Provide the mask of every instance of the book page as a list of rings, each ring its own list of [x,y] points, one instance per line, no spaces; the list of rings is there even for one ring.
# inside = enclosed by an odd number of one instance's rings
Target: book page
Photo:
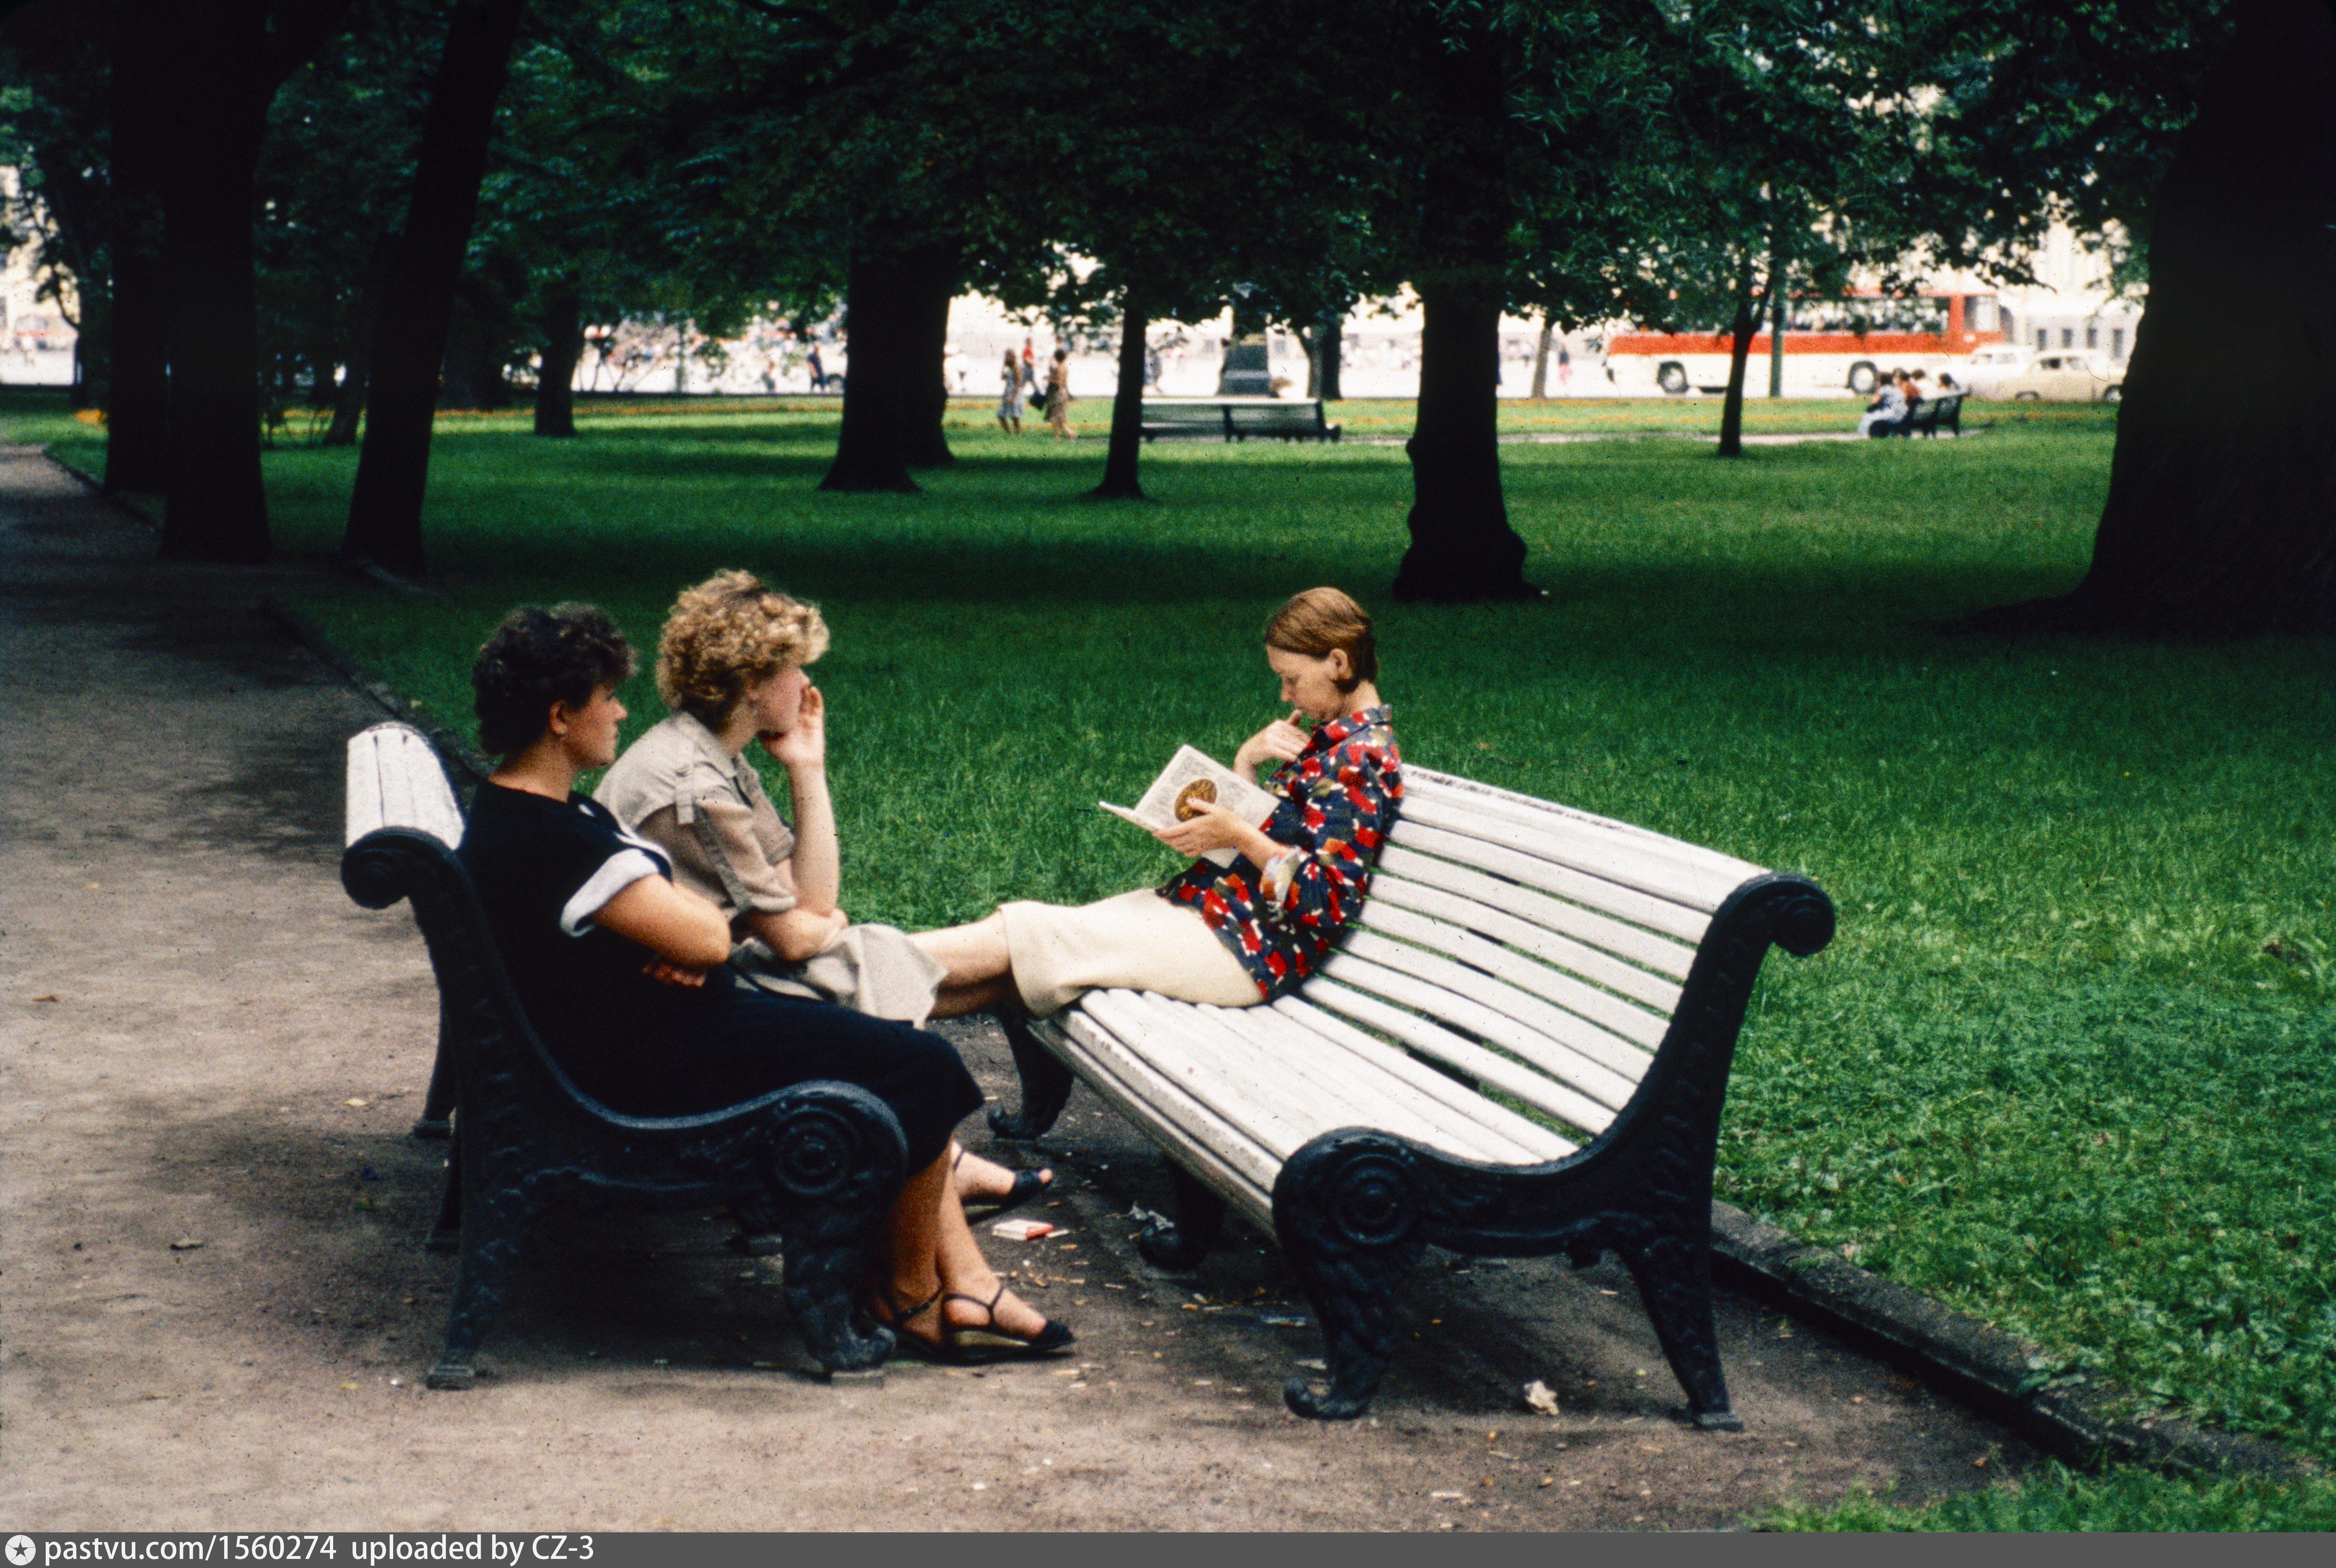
[[[1212,801],[1233,812],[1251,826],[1260,826],[1271,816],[1279,798],[1239,776],[1235,772],[1188,745],[1180,747],[1132,810],[1098,801],[1099,807],[1147,829],[1163,830],[1192,814],[1187,803],[1196,799]],[[1205,858],[1221,867],[1230,867],[1240,852],[1228,848],[1207,852]]]

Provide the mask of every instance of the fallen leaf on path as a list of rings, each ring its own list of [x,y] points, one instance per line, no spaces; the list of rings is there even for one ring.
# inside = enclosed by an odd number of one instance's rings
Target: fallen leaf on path
[[[368,1101],[360,1097],[350,1097],[344,1102],[347,1106],[362,1108],[368,1105]]]
[[[180,1251],[197,1250],[205,1246],[206,1242],[200,1239],[189,1237],[173,1241],[170,1245],[170,1251]]]
[[[56,994],[45,994],[32,998],[33,1001],[38,1003],[56,1003],[61,999]]]

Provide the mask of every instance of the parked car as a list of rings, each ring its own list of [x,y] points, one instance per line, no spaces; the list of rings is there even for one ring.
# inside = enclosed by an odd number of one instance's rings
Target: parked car
[[[1998,395],[1997,388],[2003,377],[2026,369],[2033,356],[2033,351],[2013,344],[1997,343],[1981,346],[1971,355],[1968,371],[1963,378],[1966,390],[1972,395],[1986,398]]]
[[[1993,397],[2018,401],[2120,402],[2124,366],[2095,353],[2059,352],[2036,355],[2027,366],[1997,378]]]

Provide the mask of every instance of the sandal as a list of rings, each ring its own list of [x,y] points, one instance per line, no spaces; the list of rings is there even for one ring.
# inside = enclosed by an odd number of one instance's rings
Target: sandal
[[[1003,1281],[988,1302],[964,1292],[948,1292],[939,1297],[944,1308],[939,1320],[944,1341],[961,1364],[977,1364],[998,1359],[1042,1356],[1064,1349],[1076,1342],[1070,1328],[1049,1318],[1037,1334],[1027,1339],[1006,1332],[996,1325],[995,1308],[1007,1290]],[[982,1307],[988,1319],[985,1325],[951,1325],[946,1315],[946,1303],[961,1300]]]
[[[869,1319],[892,1334],[896,1349],[920,1359],[939,1364],[961,1364],[961,1359],[946,1339],[946,1320],[936,1313],[944,1331],[944,1339],[936,1341],[909,1331],[907,1323],[930,1310],[935,1310],[944,1300],[944,1290],[939,1290],[911,1309],[900,1311],[886,1289],[880,1287],[873,1289],[863,1308]]]
[[[1006,1194],[961,1199],[968,1221],[995,1218],[1020,1207],[1050,1190],[1055,1182],[1052,1172],[1020,1171],[1015,1173],[1014,1183]],[[961,1144],[951,1166],[952,1179],[967,1151]]]

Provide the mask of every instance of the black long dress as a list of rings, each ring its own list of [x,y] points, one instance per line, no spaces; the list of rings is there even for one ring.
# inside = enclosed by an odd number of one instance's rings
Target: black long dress
[[[657,959],[650,950],[595,924],[590,916],[642,875],[670,875],[670,864],[658,847],[625,831],[605,807],[579,794],[561,802],[488,783],[480,786],[459,853],[480,894],[515,990],[549,1053],[581,1090],[614,1111],[638,1115],[676,1115],[715,1110],[806,1080],[837,1079],[866,1087],[894,1110],[907,1139],[911,1171],[926,1165],[944,1150],[958,1122],[982,1104],[982,1096],[953,1046],[935,1035],[822,1002],[776,996],[737,983],[726,966],[709,972],[703,988],[676,988],[649,979],[643,970]]]

